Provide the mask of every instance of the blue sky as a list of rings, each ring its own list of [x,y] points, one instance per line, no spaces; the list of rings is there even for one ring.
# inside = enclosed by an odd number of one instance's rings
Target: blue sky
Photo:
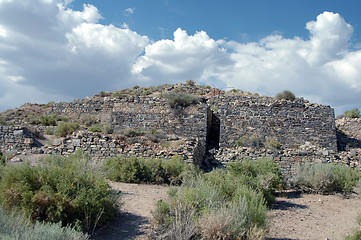
[[[241,42],[256,41],[269,35],[275,32],[279,32],[284,36],[290,38],[297,36],[308,38],[308,32],[305,28],[305,23],[313,19],[322,12],[327,11],[338,13],[345,18],[348,23],[352,24],[355,30],[355,34],[354,38],[358,40],[356,35],[359,31],[361,2],[358,0],[337,1],[333,0],[304,0],[300,1],[286,0],[243,0],[237,1],[233,0],[217,1],[203,1],[185,0],[181,1],[169,0],[125,0],[119,1],[103,0],[92,0],[86,1],[83,0],[79,1],[74,1],[70,6],[81,11],[83,4],[92,4],[96,6],[104,17],[100,22],[104,24],[111,24],[121,27],[124,22],[133,30],[141,34],[149,36],[152,40],[158,40],[164,38],[172,38],[174,32],[177,28],[181,28],[192,34],[197,31],[205,30],[211,38],[233,40]],[[125,9],[132,9],[134,14],[129,14]]]
[[[361,18],[359,12],[361,5],[360,0],[338,1],[313,1],[271,0],[237,1],[233,0],[217,1],[127,0],[115,1],[107,0],[0,0],[0,111],[19,106],[26,102],[46,103],[50,101],[68,101],[93,95],[101,91],[113,91],[138,85],[145,86],[182,82],[191,79],[200,84],[208,84],[225,90],[233,88],[273,96],[286,89],[313,102],[331,105],[338,114],[361,105]]]

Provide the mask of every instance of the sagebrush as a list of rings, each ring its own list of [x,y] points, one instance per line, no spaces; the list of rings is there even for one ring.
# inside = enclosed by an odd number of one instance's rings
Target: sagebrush
[[[282,100],[280,99],[291,100],[291,101],[295,100],[295,96],[292,92],[288,90],[284,90],[283,92],[277,94],[275,98],[277,99],[275,100]]]
[[[193,166],[186,164],[180,156],[175,156],[168,160],[162,159],[143,158],[135,157],[114,157],[106,160],[104,165],[104,169],[106,173],[108,178],[114,181],[133,183],[153,183],[160,184],[164,183],[169,184],[179,184],[182,180],[182,178],[186,171],[189,171],[193,169]]]
[[[169,105],[173,108],[175,108],[179,106],[182,107],[187,107],[191,105],[192,104],[199,102],[200,100],[199,98],[193,95],[189,94],[185,92],[172,92],[164,96],[166,98]]]
[[[175,187],[170,189],[168,202],[158,202],[156,209],[153,213],[153,218],[154,230],[150,238],[160,239],[263,239],[266,232],[266,221],[267,203],[273,200],[272,194],[283,185],[283,177],[277,164],[270,160],[266,159],[260,159],[256,161],[247,160],[231,164],[224,169],[216,169],[209,173],[194,173],[187,176],[183,181],[181,187]],[[183,214],[183,217],[178,216],[179,213]]]
[[[55,133],[57,136],[64,137],[70,134],[79,129],[79,124],[75,122],[60,122],[56,128]]]
[[[2,169],[2,173],[0,183],[0,202],[6,210],[17,209],[29,217],[34,221],[41,221],[57,223],[60,222],[65,226],[69,224],[75,226],[79,227],[86,231],[93,231],[96,226],[102,226],[111,220],[115,213],[117,200],[117,195],[113,192],[103,176],[91,163],[89,157],[78,152],[67,157],[52,156],[44,160],[47,163],[33,167],[26,163],[19,166],[6,166]]]
[[[33,223],[26,217],[22,214],[18,214],[14,211],[6,212],[0,205],[0,239],[5,240],[67,240],[85,240],[89,239],[87,235],[77,230],[73,227],[65,226],[67,227],[62,227],[60,223],[53,223],[37,222]]]
[[[297,188],[306,192],[329,193],[335,192],[350,193],[356,187],[358,182],[361,177],[361,173],[358,171],[348,166],[344,165],[340,165],[317,163],[307,163],[302,166],[298,166],[296,175],[291,179],[291,183],[292,187]]]

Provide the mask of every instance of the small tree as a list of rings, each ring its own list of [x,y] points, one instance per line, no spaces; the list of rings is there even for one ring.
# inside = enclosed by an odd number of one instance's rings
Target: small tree
[[[348,118],[360,118],[360,113],[359,109],[355,108],[354,109],[347,111],[345,111],[344,116]]]
[[[197,103],[200,99],[197,97],[193,95],[189,94],[185,92],[172,92],[168,94],[164,97],[166,98],[168,103],[171,107],[172,108],[176,108],[177,106],[186,107],[190,106],[192,104]]]
[[[78,129],[79,129],[79,124],[74,122],[60,122],[56,129],[56,130],[55,134],[60,137],[64,137],[70,134],[71,134]]]
[[[295,100],[295,96],[292,92],[288,90],[284,90],[283,92],[277,94],[276,96],[276,100],[286,99],[287,100],[291,100],[291,101]]]
[[[195,86],[195,81],[191,80],[187,80],[186,83],[186,85],[191,86]]]

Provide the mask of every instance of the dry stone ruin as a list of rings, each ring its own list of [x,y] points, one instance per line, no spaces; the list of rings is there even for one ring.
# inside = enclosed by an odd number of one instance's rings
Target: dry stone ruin
[[[21,152],[46,154],[50,153],[67,154],[79,150],[86,152],[96,158],[101,159],[115,155],[168,158],[176,154],[181,155],[186,160],[205,167],[226,163],[244,158],[270,157],[278,161],[285,173],[291,173],[297,163],[312,161],[332,162],[341,160],[338,154],[338,145],[334,114],[334,110],[328,106],[310,103],[304,99],[288,100],[275,100],[274,98],[245,93],[234,90],[226,93],[217,89],[186,84],[176,84],[163,87],[159,94],[131,94],[125,95],[110,93],[99,94],[89,99],[55,103],[47,107],[45,114],[54,114],[72,119],[81,119],[85,117],[96,120],[112,129],[113,134],[97,133],[91,132],[86,129],[81,129],[64,138],[53,140],[50,145],[42,140],[45,130],[52,127],[36,126],[24,122],[18,122],[10,126],[0,126],[0,150]],[[200,96],[197,101],[186,106],[179,105],[170,106],[169,101],[163,95],[178,89],[191,94],[196,94]],[[146,132],[163,133],[161,142],[144,140],[130,142],[118,136],[128,130],[134,130]]]

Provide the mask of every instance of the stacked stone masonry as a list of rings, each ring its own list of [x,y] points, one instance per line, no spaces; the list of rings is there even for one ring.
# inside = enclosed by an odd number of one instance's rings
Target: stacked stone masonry
[[[276,101],[272,98],[263,97],[215,96],[208,101],[209,105],[216,109],[215,114],[221,120],[220,133],[220,147],[234,147],[235,141],[244,135],[254,135],[260,137],[264,143],[267,137],[272,137],[276,138],[283,148],[297,148],[306,143],[310,143],[319,147],[334,151],[337,151],[337,141],[334,114],[334,110],[330,107],[317,104],[311,104],[304,100],[288,101],[284,100]]]
[[[93,117],[101,123],[112,127],[114,134],[108,135],[81,130],[68,137],[54,142],[52,146],[42,146],[41,141],[26,126],[20,127],[0,127],[0,151],[15,149],[19,151],[34,149],[32,152],[68,154],[79,149],[84,151],[93,156],[100,159],[116,155],[151,157],[170,157],[176,154],[181,155],[190,161],[201,164],[207,151],[214,147],[219,148],[214,150],[214,161],[226,163],[240,157],[255,158],[261,156],[271,157],[280,162],[281,166],[291,172],[296,162],[318,160],[323,161],[334,161],[337,150],[337,141],[334,114],[333,109],[329,107],[310,103],[302,99],[291,101],[282,100],[278,101],[268,97],[264,97],[236,95],[218,95],[207,97],[204,101],[185,107],[171,108],[164,98],[144,96],[115,97],[100,97],[65,103],[54,103],[48,114],[56,114],[73,118]],[[174,135],[184,139],[184,144],[176,149],[165,150],[158,144],[149,144],[145,141],[128,145],[117,138],[117,134],[127,129],[137,129],[147,131],[153,129],[168,135]],[[249,150],[249,148],[235,148],[235,142],[244,135],[255,135],[261,138],[264,143],[268,137],[274,137],[281,144],[281,150]]]

